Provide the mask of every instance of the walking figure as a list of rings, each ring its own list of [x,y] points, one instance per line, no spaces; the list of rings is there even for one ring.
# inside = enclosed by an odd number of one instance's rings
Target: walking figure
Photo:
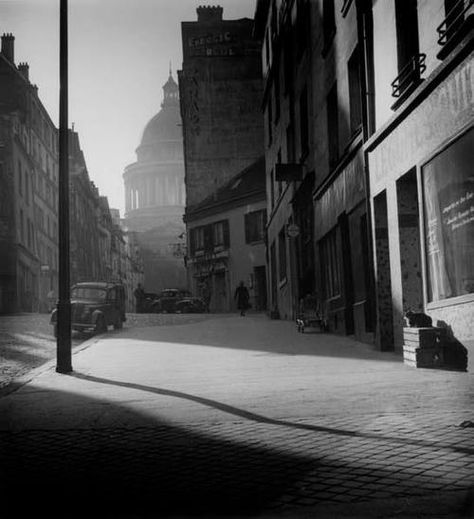
[[[143,311],[144,302],[145,298],[145,293],[140,283],[138,283],[137,287],[134,292],[134,294],[136,301],[136,313],[142,313]]]
[[[234,297],[237,301],[237,307],[240,311],[240,316],[245,316],[246,310],[250,307],[249,302],[249,291],[242,280],[239,285],[235,291]]]

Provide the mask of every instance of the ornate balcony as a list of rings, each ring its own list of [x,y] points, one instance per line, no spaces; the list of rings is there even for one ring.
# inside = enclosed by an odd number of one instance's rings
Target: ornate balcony
[[[436,28],[439,36],[438,43],[442,48],[437,55],[438,59],[444,59],[452,50],[474,27],[474,0],[459,0],[447,14],[445,20]]]

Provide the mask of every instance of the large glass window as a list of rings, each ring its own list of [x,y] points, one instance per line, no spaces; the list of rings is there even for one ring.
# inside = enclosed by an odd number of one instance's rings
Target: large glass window
[[[433,302],[461,295],[474,293],[474,175],[472,169],[472,151],[474,147],[474,128],[426,164],[422,169],[424,200],[425,237],[427,264],[428,301]]]

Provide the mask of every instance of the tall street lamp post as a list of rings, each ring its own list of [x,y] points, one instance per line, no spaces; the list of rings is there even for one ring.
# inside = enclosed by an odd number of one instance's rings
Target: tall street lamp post
[[[60,81],[59,104],[59,201],[58,207],[59,229],[59,279],[57,323],[57,358],[56,371],[60,373],[68,373],[72,371],[71,354],[71,314],[70,291],[70,273],[69,258],[70,254],[69,237],[69,180],[68,125],[68,33],[67,0],[60,0]]]

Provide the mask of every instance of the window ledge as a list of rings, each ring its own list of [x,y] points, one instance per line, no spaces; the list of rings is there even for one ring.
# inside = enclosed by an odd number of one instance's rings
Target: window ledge
[[[434,302],[430,302],[426,304],[426,311],[447,307],[474,302],[474,294],[465,294],[458,296],[452,297],[438,301]]]

